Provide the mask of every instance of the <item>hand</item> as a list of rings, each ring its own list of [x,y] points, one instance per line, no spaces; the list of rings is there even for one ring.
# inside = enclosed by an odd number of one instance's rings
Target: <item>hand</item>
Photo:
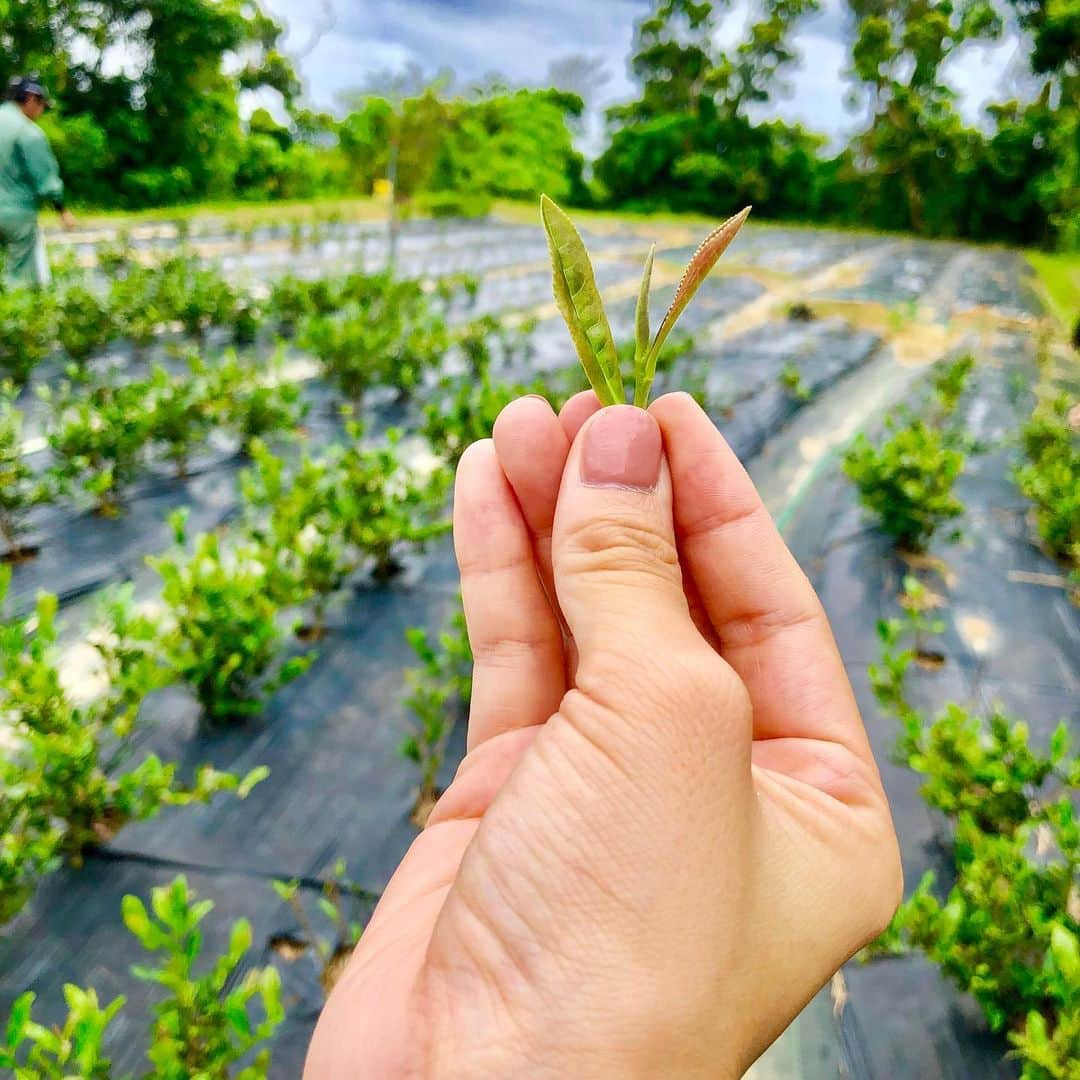
[[[60,222],[65,231],[71,231],[77,228],[77,221],[74,215],[69,210],[65,209],[60,212]]]
[[[901,895],[900,862],[890,816],[850,687],[820,604],[765,511],[747,475],[704,413],[684,394],[662,398],[646,413],[627,407],[597,410],[591,395],[577,397],[556,417],[542,399],[519,399],[500,416],[493,439],[470,447],[459,467],[455,504],[455,538],[475,667],[467,757],[389,885],[319,1024],[309,1055],[307,1077],[737,1077],[762,1052],[841,963],[885,927]]]

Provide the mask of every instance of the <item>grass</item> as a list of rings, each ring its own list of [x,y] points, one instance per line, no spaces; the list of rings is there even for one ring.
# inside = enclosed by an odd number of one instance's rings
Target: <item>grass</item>
[[[1080,253],[1052,254],[1028,251],[1025,256],[1035,271],[1039,288],[1047,308],[1067,333],[1071,333],[1074,324],[1080,314]]]
[[[339,196],[325,196],[312,199],[257,202],[238,200],[192,203],[138,210],[76,210],[80,230],[97,226],[122,227],[144,223],[183,220],[224,215],[237,224],[317,219],[338,212],[348,220],[377,220],[386,217],[387,207],[385,202],[366,196],[345,197]],[[42,215],[44,224],[50,230],[60,228],[56,216],[47,213]]]

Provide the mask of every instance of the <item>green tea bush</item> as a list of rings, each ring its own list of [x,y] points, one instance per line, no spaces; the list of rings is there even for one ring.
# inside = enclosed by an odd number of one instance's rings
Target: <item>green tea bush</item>
[[[1075,916],[1075,888],[1080,866],[1080,835],[1069,798],[1063,798],[1043,807],[1011,836],[983,831],[966,813],[957,818],[955,842],[956,883],[943,900],[933,894],[934,875],[926,875],[912,897],[901,906],[885,938],[885,946],[893,951],[909,946],[923,951],[951,981],[978,1001],[992,1030],[1005,1032],[1026,1080],[1074,1080],[1080,1053],[1080,925]]]
[[[248,531],[262,549],[276,557],[281,601],[285,603],[303,602],[312,604],[312,616],[303,633],[311,639],[323,636],[327,604],[358,568],[362,556],[346,539],[347,526],[359,509],[353,493],[340,485],[339,458],[328,456],[317,460],[305,455],[295,467],[287,468],[285,462],[271,453],[260,440],[251,443],[252,467],[241,476],[241,488],[249,520]]]
[[[83,283],[74,283],[62,295],[59,302],[57,335],[60,346],[70,359],[81,363],[110,343],[117,336],[117,327],[107,302],[95,291]]]
[[[383,580],[398,571],[397,556],[403,546],[419,549],[449,528],[442,514],[450,484],[450,473],[440,468],[423,480],[402,465],[397,448],[399,433],[391,429],[386,445],[370,448],[363,446],[361,426],[349,424],[347,444],[331,447],[320,459],[305,457],[291,470],[256,442],[252,448],[255,465],[242,480],[251,537],[274,563],[277,587],[292,602],[313,601],[314,619],[308,630],[317,636],[322,632],[326,603],[366,561],[371,559],[373,576]]]
[[[424,479],[403,465],[398,452],[400,432],[393,428],[387,432],[385,445],[369,448],[361,446],[362,428],[354,423],[348,427],[349,442],[340,459],[340,481],[350,492],[355,501],[346,522],[345,540],[371,561],[375,579],[386,579],[399,571],[398,555],[404,545],[419,551],[431,540],[446,533],[450,527],[444,512],[453,477],[447,469],[437,469]]]
[[[291,434],[296,432],[306,415],[307,406],[302,402],[300,388],[283,377],[280,353],[269,362],[255,362],[242,360],[230,350],[209,373],[218,421],[237,435],[244,453],[253,441],[274,434]]]
[[[249,345],[255,343],[264,315],[262,307],[257,300],[250,296],[238,295],[231,316],[231,325],[233,340],[237,345]]]
[[[361,406],[368,391],[379,382],[380,357],[396,346],[395,327],[372,323],[362,309],[351,306],[338,316],[314,316],[305,321],[299,340],[301,347],[313,353],[323,365],[325,375],[347,401],[357,408]]]
[[[48,1028],[32,1020],[32,1008],[36,995],[28,991],[15,1000],[8,1020],[5,1037],[0,1047],[0,1067],[10,1069],[14,1080],[70,1080],[73,1076],[86,1080],[112,1080],[111,1061],[104,1056],[103,1043],[107,1028],[126,1003],[121,996],[102,1009],[95,990],[84,990],[71,984],[65,984],[64,995],[68,1010],[64,1024],[60,1027]]]
[[[121,510],[126,493],[140,468],[152,433],[153,415],[149,405],[147,384],[143,382],[123,382],[113,374],[92,383],[63,382],[55,392],[49,387],[39,387],[39,395],[53,408],[47,438],[55,461],[51,472],[60,489],[66,492],[76,485],[95,498],[96,511],[104,516],[116,516]]]
[[[157,270],[155,284],[162,308],[170,317],[179,321],[189,336],[200,337],[210,328],[230,325],[237,305],[237,296],[232,286],[216,268],[199,266],[197,260],[182,252],[166,260]]]
[[[316,313],[309,283],[292,275],[285,275],[273,282],[268,303],[268,309],[276,321],[278,332],[290,337],[308,317]]]
[[[320,933],[312,922],[302,898],[299,880],[273,882],[274,891],[292,910],[303,937],[288,941],[293,951],[308,955],[315,961],[324,995],[328,997],[343,973],[362,934],[362,925],[355,915],[355,904],[373,899],[371,894],[346,878],[347,866],[343,859],[335,863],[332,878],[324,883],[317,904],[318,910],[330,927],[332,937]]]
[[[55,346],[57,327],[57,313],[55,300],[49,292],[36,289],[24,288],[0,289],[0,378],[9,379],[19,386],[25,384],[38,364],[51,354]]]
[[[485,366],[477,377],[467,377],[455,380],[443,380],[437,402],[428,403],[424,409],[424,422],[420,432],[428,439],[434,452],[455,468],[466,448],[474,442],[491,436],[494,423],[502,409],[517,397],[531,393],[544,394],[543,383],[537,382],[529,387],[494,381]]]
[[[315,354],[323,364],[326,376],[352,405],[359,406],[371,386],[393,386],[405,398],[420,384],[425,373],[438,365],[451,345],[452,337],[444,317],[418,281],[396,280],[385,275],[353,275],[341,285],[342,308],[333,316],[319,315],[309,318],[300,337],[301,345]]]
[[[445,750],[459,713],[468,708],[471,696],[473,658],[463,612],[459,609],[434,643],[424,628],[410,628],[405,635],[419,662],[419,666],[406,672],[406,696],[403,702],[411,715],[409,732],[401,746],[402,755],[417,766],[420,774],[413,814],[414,824],[423,827],[440,793],[437,784],[438,775],[445,757]]]
[[[942,416],[947,417],[953,414],[966,387],[975,364],[973,356],[967,354],[953,361],[936,365],[932,380],[932,390]]]
[[[147,559],[163,581],[163,598],[168,610],[168,622],[161,640],[169,667],[193,690],[206,720],[212,723],[235,723],[261,713],[266,697],[295,679],[311,665],[312,657],[283,657],[282,596],[284,588],[272,553],[252,542],[242,542],[226,550],[215,533],[203,533],[195,539],[193,550]],[[186,515],[181,512],[171,518],[178,546],[186,543]]]
[[[485,315],[469,321],[454,331],[453,344],[465,360],[468,371],[475,378],[479,378],[484,374],[503,367],[527,365],[533,356],[532,335],[536,327],[536,320],[532,318],[510,324],[493,315]]]
[[[51,487],[46,479],[39,478],[27,464],[22,452],[23,440],[23,416],[16,403],[17,394],[14,385],[9,382],[0,382],[0,540],[4,546],[0,550],[0,560],[17,561],[32,554],[32,550],[26,547],[23,541],[26,517],[33,508],[46,502],[52,497]]]
[[[114,239],[101,242],[96,247],[94,252],[97,269],[108,279],[112,279],[122,275],[134,264],[134,252],[132,247],[130,234],[125,231],[120,231]]]
[[[797,402],[806,402],[811,398],[812,392],[803,382],[801,373],[796,365],[789,361],[785,365],[778,378],[778,383],[787,395]]]
[[[233,791],[243,798],[267,773],[259,768],[242,778],[203,766],[192,784],[180,783],[174,766],[150,754],[131,767],[139,732],[140,708],[147,695],[164,685],[169,676],[159,654],[159,630],[155,622],[134,610],[130,588],[110,593],[101,604],[100,623],[88,640],[97,653],[98,675],[105,687],[81,701],[65,684],[57,659],[56,596],[40,594],[33,618],[0,621],[0,708],[14,745],[0,763],[0,822],[4,827],[0,848],[0,923],[13,916],[28,899],[41,875],[54,868],[61,858],[79,865],[86,849],[109,841],[127,822],[151,819],[164,807],[208,801],[220,792]],[[0,573],[0,603],[9,584],[10,568]]]
[[[126,927],[148,953],[160,956],[156,966],[140,965],[131,969],[136,978],[162,986],[167,995],[154,1005],[146,1080],[193,1078],[204,1080],[266,1080],[272,1057],[264,1045],[285,1019],[279,975],[272,966],[244,971],[252,943],[251,925],[244,919],[233,924],[227,951],[212,960],[202,973],[195,972],[203,951],[202,923],[214,908],[212,901],[200,900],[182,875],[168,885],[152,889],[150,910],[136,895],[125,895],[121,908]],[[11,1070],[16,1080],[114,1080],[113,1068],[103,1049],[108,1027],[126,1004],[121,996],[102,1009],[95,991],[68,985],[63,989],[69,1012],[62,1027],[51,1029],[32,1021],[33,992],[26,992],[14,1002],[0,1050],[0,1066]]]
[[[876,515],[882,528],[900,547],[913,552],[924,551],[937,530],[944,524],[962,515],[964,507],[951,490],[963,468],[966,456],[954,445],[956,440],[923,420],[900,414],[885,421],[890,435],[876,448],[863,433],[858,436],[844,458],[844,471],[855,484],[862,504]]]
[[[1036,409],[1022,431],[1022,442],[1028,462],[1016,471],[1016,481],[1023,494],[1035,504],[1038,532],[1047,548],[1054,556],[1080,564],[1080,432],[1070,427],[1069,418],[1069,398],[1063,396]]]
[[[155,269],[131,262],[122,276],[117,276],[111,281],[107,303],[120,336],[128,338],[137,348],[143,348],[151,343],[155,336],[172,317],[157,286]]]
[[[1080,790],[1080,760],[1071,749],[1065,724],[1056,729],[1045,752],[1032,748],[1025,723],[1011,723],[997,711],[986,722],[952,703],[932,722],[923,718],[904,694],[904,677],[915,651],[896,649],[902,634],[890,620],[891,633],[883,635],[886,656],[873,681],[882,704],[902,720],[897,756],[924,777],[922,797],[952,823],[955,882],[944,897],[934,891],[934,874],[927,874],[870,952],[897,953],[919,948],[960,988],[977,999],[992,1029],[1006,1034],[1026,1080],[1074,1080],[1080,1053],[1080,913],[1077,903],[1077,883],[1080,870],[1080,830],[1074,816],[1075,791]]]
[[[224,1080],[235,1075],[240,1080],[257,1080],[268,1075],[271,1051],[258,1047],[269,1039],[284,1019],[279,973],[273,967],[255,968],[240,975],[252,945],[252,929],[245,919],[233,924],[228,949],[201,974],[194,972],[203,944],[199,926],[214,907],[212,901],[200,901],[182,876],[166,886],[151,890],[152,916],[140,898],[126,895],[122,907],[125,925],[148,952],[162,954],[158,967],[133,969],[137,977],[164,987],[169,996],[155,1005],[152,1044],[148,1055],[156,1075],[173,1077],[196,1076]],[[236,1072],[236,1067],[258,1049],[252,1063]]]
[[[175,375],[156,364],[148,380],[142,386],[145,392],[144,406],[148,414],[148,440],[161,449],[165,457],[173,466],[179,479],[187,476],[192,451],[202,445],[219,420],[219,400],[216,395],[217,386],[196,352],[187,356],[187,369]]]

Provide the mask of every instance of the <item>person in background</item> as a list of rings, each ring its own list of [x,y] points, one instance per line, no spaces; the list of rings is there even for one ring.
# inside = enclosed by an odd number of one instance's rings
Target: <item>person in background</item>
[[[64,204],[64,188],[56,159],[38,122],[50,103],[48,92],[35,75],[14,78],[8,88],[8,100],[0,108],[0,252],[6,278],[14,283],[41,286],[48,284],[50,273],[37,218],[39,205],[50,202],[59,212],[63,226],[70,230],[76,222]]]

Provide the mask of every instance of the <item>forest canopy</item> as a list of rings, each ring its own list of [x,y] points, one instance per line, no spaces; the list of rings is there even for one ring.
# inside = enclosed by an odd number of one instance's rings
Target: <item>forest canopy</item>
[[[574,144],[585,102],[571,88],[521,89],[500,82],[454,94],[438,79],[405,93],[353,93],[338,116],[308,109],[295,67],[281,49],[282,27],[254,2],[243,0],[0,0],[0,77],[37,70],[54,94],[57,107],[44,120],[74,199],[94,206],[143,207],[222,198],[311,198],[321,194],[365,194],[396,165],[399,198],[451,196],[532,198],[542,191],[572,204],[639,209],[690,210],[722,217],[750,201],[762,217],[809,220],[1065,248],[1080,247],[1080,0],[846,0],[854,34],[844,78],[866,108],[867,124],[839,152],[823,135],[780,120],[761,120],[761,106],[776,98],[798,58],[795,42],[799,24],[818,10],[819,0],[751,0],[744,38],[733,50],[717,47],[717,31],[733,0],[658,0],[636,29],[630,66],[639,90],[635,99],[607,111],[608,145],[590,169]],[[967,44],[997,41],[1011,36],[1025,64],[1026,98],[991,103],[977,128],[963,120],[945,76],[946,63]],[[241,98],[250,90],[277,104],[242,119]]]

